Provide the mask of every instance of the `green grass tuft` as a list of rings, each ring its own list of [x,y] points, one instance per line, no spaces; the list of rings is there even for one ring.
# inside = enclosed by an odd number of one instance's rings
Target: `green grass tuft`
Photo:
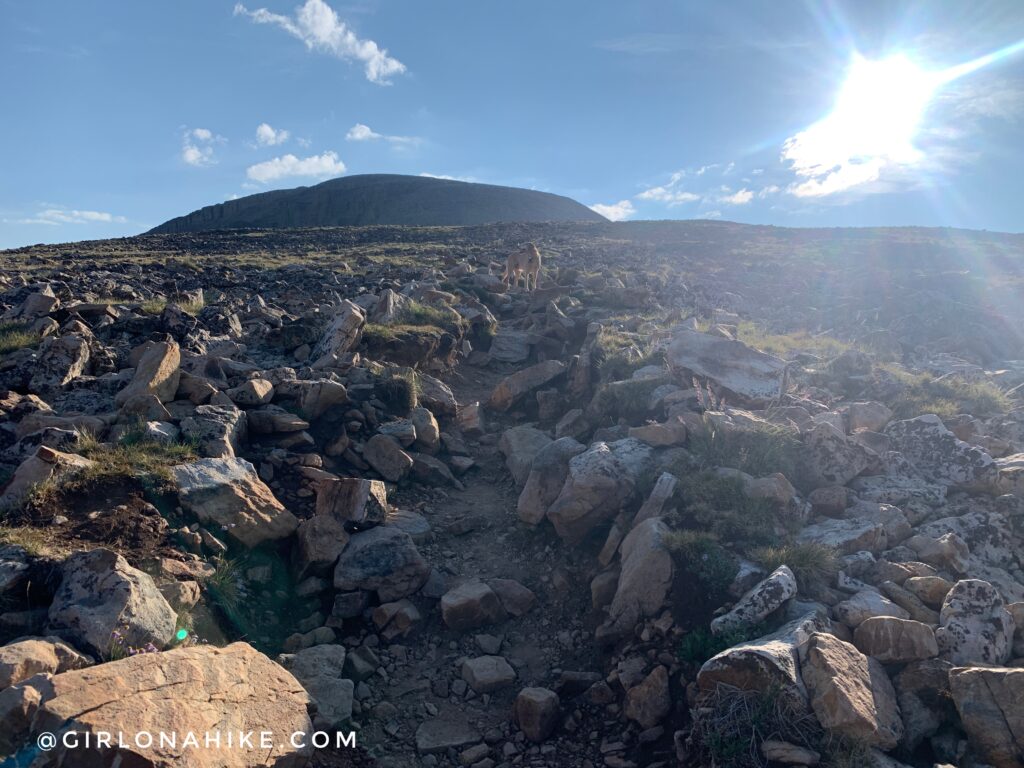
[[[39,336],[30,330],[27,324],[12,322],[1,322],[0,327],[0,359],[10,353],[36,344],[39,340]]]
[[[937,379],[929,373],[913,374],[895,366],[884,366],[886,370],[896,378],[902,386],[902,390],[890,404],[896,419],[907,419],[926,414],[934,414],[946,420],[964,412],[979,417],[1006,414],[1014,404],[999,387],[988,381],[973,382],[957,377]]]
[[[757,423],[741,429],[717,429],[712,421],[705,416],[705,429],[693,432],[689,441],[690,450],[705,468],[728,467],[741,470],[755,477],[759,477],[780,472],[789,478],[794,477],[799,464],[800,441],[792,433],[781,427],[766,423]]]
[[[832,548],[816,542],[802,542],[796,543],[762,547],[751,551],[750,557],[769,572],[773,571],[782,565],[787,565],[793,572],[801,592],[808,593],[817,588],[828,586],[840,569],[840,562],[837,552]]]

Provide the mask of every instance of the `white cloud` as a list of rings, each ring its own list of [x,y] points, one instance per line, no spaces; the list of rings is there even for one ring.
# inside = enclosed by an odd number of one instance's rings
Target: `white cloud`
[[[126,217],[104,212],[88,210],[82,210],[51,207],[40,211],[28,218],[13,220],[4,219],[7,223],[30,224],[42,224],[54,226],[60,226],[64,224],[127,223]]]
[[[687,175],[686,171],[681,170],[672,173],[668,182],[664,185],[649,188],[636,195],[636,199],[656,201],[665,203],[672,207],[700,200],[700,195],[680,189],[678,186]],[[702,175],[706,168],[701,168],[695,175]]]
[[[744,188],[732,193],[728,188],[723,188],[724,194],[717,198],[719,202],[731,205],[743,205],[748,203],[753,199],[754,194],[751,190]]]
[[[611,221],[624,221],[637,213],[631,201],[627,199],[610,205],[600,204],[595,204],[588,207]]]
[[[214,163],[213,156],[213,151],[212,147],[205,147],[201,148],[191,144],[184,144],[182,152],[182,160],[189,165],[198,167]]]
[[[256,130],[256,140],[258,145],[263,146],[273,146],[281,144],[285,142],[289,139],[290,135],[289,131],[282,129],[275,129],[265,122],[259,125]]]
[[[347,168],[334,151],[328,151],[319,155],[315,155],[304,158],[299,158],[292,154],[288,154],[250,166],[247,170],[247,177],[255,182],[266,183],[288,177],[315,177],[322,178],[342,175]]]
[[[435,174],[426,172],[422,172],[418,176],[429,178],[454,181],[460,181],[470,183],[478,183],[479,181],[476,177],[470,176],[463,176],[440,174]]]
[[[239,2],[234,7],[234,14],[247,16],[255,23],[276,25],[304,43],[308,49],[322,51],[343,60],[354,60],[363,63],[367,80],[382,85],[390,85],[390,77],[407,71],[405,65],[389,55],[372,40],[360,39],[337,14],[331,7],[321,0],[306,0],[304,4],[297,8],[294,18],[273,13],[264,8],[251,11]]]
[[[381,134],[374,132],[366,124],[357,123],[346,133],[346,140],[351,141],[364,141],[377,140],[383,138]]]
[[[638,199],[647,200],[652,200],[666,203],[671,207],[699,200],[701,195],[682,190],[675,190],[667,186],[656,186],[643,191],[636,196]]]
[[[776,194],[781,191],[781,188],[777,185],[772,184],[762,188],[757,194],[758,199],[764,199],[771,195]]]
[[[182,143],[182,159],[186,164],[196,167],[206,166],[215,163],[213,144],[227,142],[224,137],[214,134],[211,130],[204,128],[184,129]]]
[[[382,140],[397,146],[408,146],[420,143],[420,138],[414,137],[382,134],[374,131],[367,125],[360,123],[356,123],[346,134],[346,141],[375,141]]]
[[[722,215],[721,211],[717,210],[713,210],[702,213],[697,218],[712,219],[721,219]]]

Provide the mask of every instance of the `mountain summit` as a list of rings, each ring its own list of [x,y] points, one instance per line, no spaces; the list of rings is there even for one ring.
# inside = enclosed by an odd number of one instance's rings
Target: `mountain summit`
[[[280,228],[382,225],[442,226],[475,225],[496,222],[536,222],[605,221],[604,217],[570,198],[540,191],[419,176],[374,174],[349,176],[330,180],[314,186],[264,192],[206,207],[168,221],[152,229],[149,233],[160,234],[240,228]]]

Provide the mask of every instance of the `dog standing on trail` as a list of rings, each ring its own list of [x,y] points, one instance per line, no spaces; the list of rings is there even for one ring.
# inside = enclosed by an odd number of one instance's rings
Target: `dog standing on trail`
[[[541,255],[536,245],[532,242],[507,257],[505,272],[502,277],[503,282],[510,288],[514,285],[518,287],[520,278],[525,276],[525,286],[527,290],[536,290],[541,266]]]

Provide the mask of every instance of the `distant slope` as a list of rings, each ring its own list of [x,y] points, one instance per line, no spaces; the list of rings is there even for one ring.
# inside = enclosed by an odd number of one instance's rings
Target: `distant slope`
[[[497,222],[550,222],[605,221],[604,217],[579,203],[566,197],[538,191],[425,177],[398,175],[356,175],[330,180],[315,186],[266,192],[205,207],[184,216],[172,219],[152,229],[148,234],[165,234],[241,228],[290,228],[375,225],[444,226],[476,225]]]

